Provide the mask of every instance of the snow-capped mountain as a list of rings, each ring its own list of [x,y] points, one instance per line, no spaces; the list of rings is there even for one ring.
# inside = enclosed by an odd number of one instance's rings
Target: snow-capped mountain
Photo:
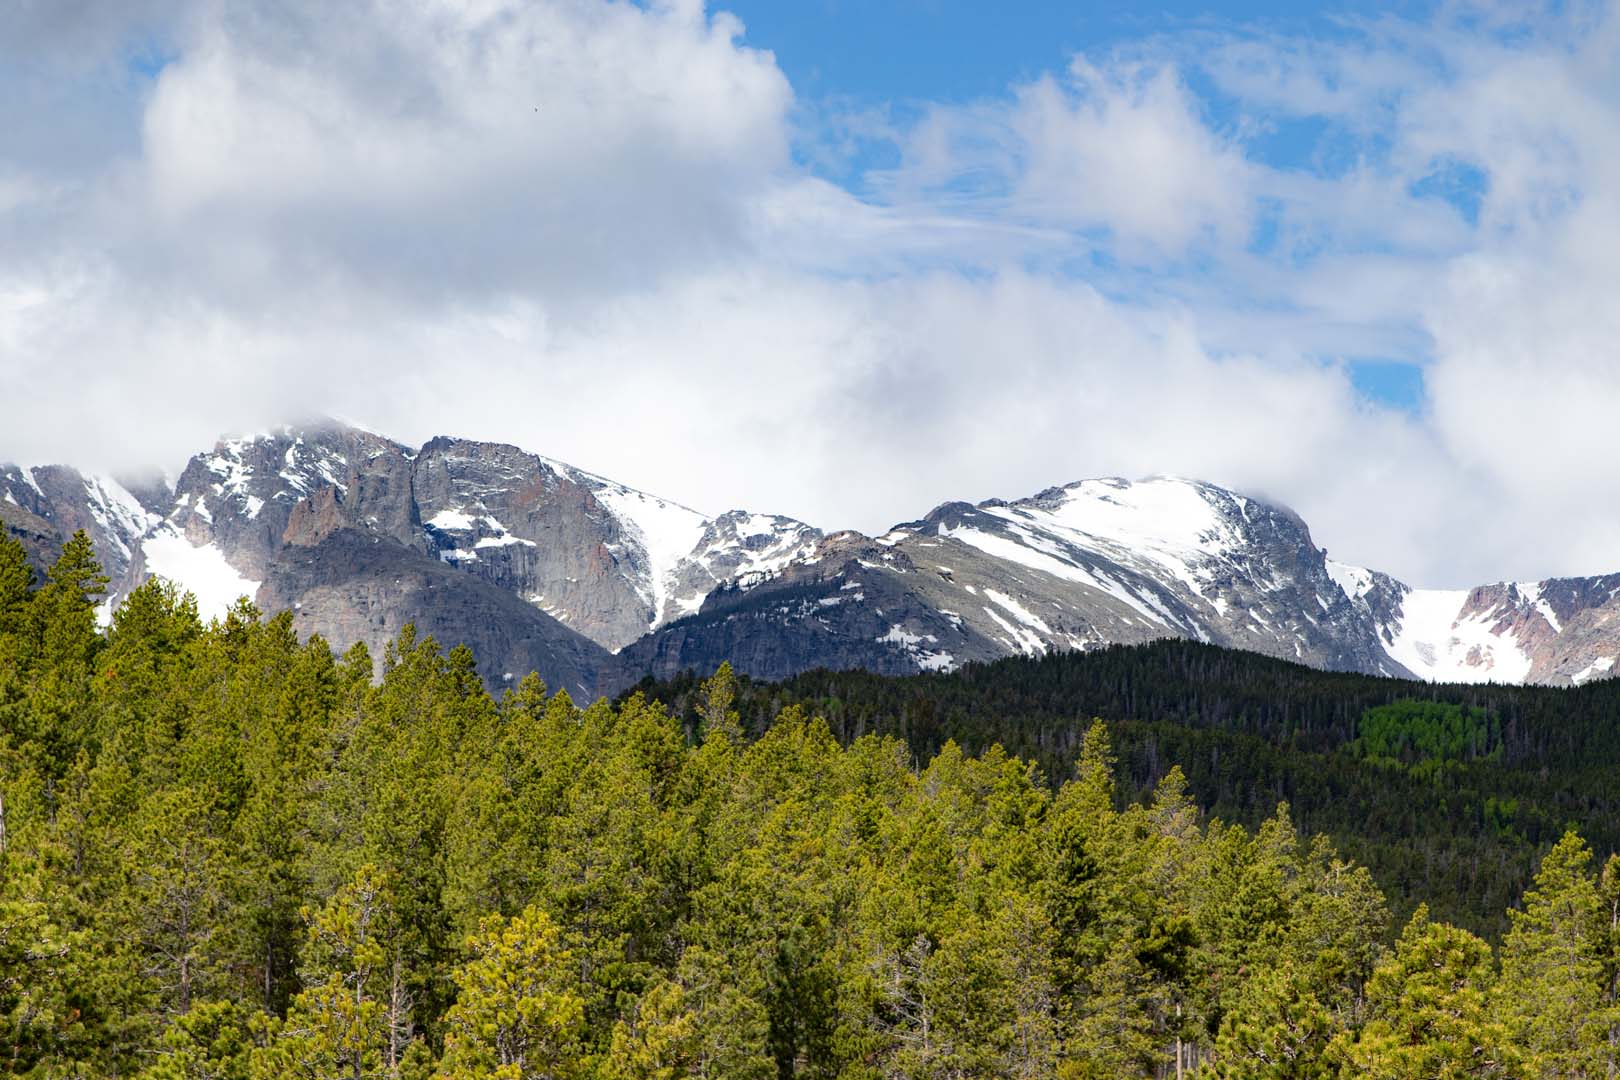
[[[1298,517],[1286,508],[1205,483],[1168,476],[1135,481],[1112,478],[1083,481],[1014,502],[949,503],[876,539],[840,534],[751,588],[728,587],[711,594],[700,613],[630,646],[626,658],[660,675],[711,666],[723,658],[764,677],[781,677],[809,666],[862,666],[885,672],[949,669],[965,662],[1175,636],[1255,651],[1329,669],[1445,681],[1577,684],[1611,674],[1620,652],[1620,576],[1484,586],[1458,592],[1413,589],[1386,574],[1327,559]]]
[[[1467,590],[1421,590],[1396,584],[1392,602],[1369,605],[1378,626],[1381,641],[1389,655],[1417,677],[1439,681],[1577,685],[1609,675],[1620,653],[1620,574],[1601,577],[1496,583]]]
[[[73,529],[88,529],[112,578],[108,608],[151,575],[168,578],[194,594],[205,617],[222,614],[242,595],[270,610],[290,608],[301,631],[320,633],[339,645],[362,640],[377,654],[408,620],[446,643],[471,643],[495,679],[537,668],[554,683],[591,693],[617,679],[613,652],[675,618],[698,611],[708,593],[724,584],[768,573],[813,551],[821,533],[787,518],[738,511],[711,518],[678,504],[507,445],[437,437],[418,450],[353,426],[326,422],[225,440],[192,458],[174,486],[142,502],[117,482],[56,466],[0,471],[0,512],[9,531],[24,538],[41,570]]]
[[[1279,505],[1202,482],[1170,477],[1085,480],[1013,502],[948,503],[879,537],[821,531],[786,517],[735,510],[715,517],[513,446],[441,437],[416,450],[355,426],[326,422],[221,442],[193,458],[175,484],[120,482],[60,466],[0,467],[0,518],[42,568],[73,529],[88,530],[113,581],[109,606],[152,574],[195,593],[204,616],[220,614],[244,594],[267,610],[291,610],[298,630],[380,651],[407,621],[446,644],[471,644],[493,686],[537,669],[550,683],[587,694],[610,691],[647,675],[711,669],[723,659],[758,677],[779,677],[814,667],[863,667],[886,673],[948,670],[966,662],[1175,636],[1248,649],[1324,668],[1440,680],[1576,684],[1612,675],[1620,652],[1620,576],[1489,585],[1456,591],[1414,589],[1387,575],[1325,558],[1299,517]]]
[[[1134,483],[1118,479],[1087,480],[1016,502],[949,503],[874,540],[843,533],[752,590],[722,589],[697,616],[631,648],[660,675],[701,665],[702,657],[748,655],[750,669],[777,676],[798,668],[802,654],[831,652],[833,661],[890,670],[944,670],[968,661],[1176,636],[1259,651],[1323,667],[1395,675],[1407,673],[1380,644],[1375,622],[1338,586],[1302,521],[1286,510],[1207,484],[1161,477]]]
[[[0,465],[0,519],[8,533],[21,540],[34,563],[42,570],[54,560],[64,539],[82,528],[93,538],[103,568],[115,582],[125,580],[138,560],[144,540],[161,519],[156,510],[162,506],[167,492],[153,494],[136,484],[128,486],[109,477],[81,474],[78,470],[62,465],[30,466]],[[129,489],[135,486],[149,502]]]

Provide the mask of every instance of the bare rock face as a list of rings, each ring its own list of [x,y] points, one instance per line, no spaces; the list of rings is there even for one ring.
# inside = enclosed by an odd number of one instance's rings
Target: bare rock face
[[[391,538],[356,529],[339,529],[311,543],[288,547],[274,563],[260,593],[261,604],[271,610],[293,610],[295,627],[303,634],[319,634],[339,648],[363,641],[377,664],[407,623],[415,624],[419,636],[430,636],[447,649],[463,643],[473,649],[485,684],[496,690],[537,671],[549,686],[589,700],[604,687],[616,682],[613,660],[605,650],[510,593]]]
[[[392,539],[421,551],[428,549],[414,512],[411,459],[406,448],[380,436],[329,421],[301,429],[285,428],[267,435],[221,440],[210,453],[195,456],[180,477],[165,524],[195,545],[214,545],[246,579],[263,580],[284,544],[316,541],[322,531],[348,526]]]
[[[1445,590],[1413,589],[1388,575],[1328,559],[1296,514],[1264,499],[1177,477],[1087,479],[1012,502],[948,503],[879,537],[822,532],[788,517],[737,510],[714,517],[509,445],[440,436],[416,451],[385,437],[331,421],[221,442],[191,460],[172,491],[158,478],[121,483],[61,466],[0,466],[0,520],[42,570],[75,528],[86,528],[114,582],[110,604],[152,574],[170,578],[197,595],[206,616],[245,594],[266,610],[291,609],[298,627],[343,647],[362,640],[376,652],[409,622],[445,645],[473,645],[491,687],[535,669],[553,684],[587,695],[616,690],[650,674],[711,670],[723,660],[756,677],[777,678],[815,667],[936,672],[1002,656],[1181,637],[1246,649],[1322,668],[1444,680],[1577,684],[1613,675],[1620,664],[1620,574]]]
[[[676,622],[626,649],[620,657],[631,673],[650,673],[663,678],[685,670],[711,671],[723,657],[739,670],[756,678],[777,679],[815,667],[834,669],[863,668],[884,674],[914,673],[920,670],[946,670],[962,661],[1003,655],[994,642],[984,639],[953,613],[941,611],[917,585],[927,586],[928,575],[904,555],[858,534],[842,533],[826,537],[811,557],[770,575],[737,580],[710,594],[698,614]]]
[[[645,551],[637,545],[627,526],[598,500],[593,486],[571,470],[511,446],[438,437],[424,446],[415,463],[415,489],[429,541],[438,558],[520,597],[608,648],[617,648],[646,633],[655,621],[653,598],[646,584],[652,571]]]
[[[42,580],[45,572],[60,552],[64,537],[52,522],[30,511],[10,503],[0,502],[0,523],[7,535],[21,543],[38,581]]]

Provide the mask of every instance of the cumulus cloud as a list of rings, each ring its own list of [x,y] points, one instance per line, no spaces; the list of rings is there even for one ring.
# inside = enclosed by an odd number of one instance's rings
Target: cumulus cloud
[[[843,187],[813,174],[794,88],[734,18],[691,2],[381,0],[352,5],[204,0],[124,10],[112,37],[78,38],[45,7],[21,8],[33,50],[21,76],[38,102],[28,136],[0,145],[0,373],[11,407],[0,456],[174,468],[218,433],[317,412],[345,414],[413,442],[441,432],[505,439],[716,512],[739,505],[874,531],[952,498],[1015,497],[1087,475],[1169,472],[1206,477],[1280,498],[1298,508],[1335,555],[1435,585],[1620,568],[1620,474],[1614,474],[1618,251],[1620,126],[1615,17],[1595,8],[1503,28],[1469,11],[1420,25],[1384,19],[1324,41],[1199,29],[1085,57],[985,102],[924,108],[914,121],[862,119],[864,138],[892,139],[898,163]],[[1356,392],[1344,359],[1371,356],[1423,362],[1429,396],[1416,415],[1379,406]],[[1314,148],[1290,161],[1263,152],[1279,126],[1305,122]],[[51,118],[72,124],[72,152],[51,135]]]

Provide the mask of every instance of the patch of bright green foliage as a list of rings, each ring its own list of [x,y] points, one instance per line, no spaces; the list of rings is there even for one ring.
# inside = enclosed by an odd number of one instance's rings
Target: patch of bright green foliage
[[[1405,768],[1419,775],[1433,775],[1449,763],[1501,760],[1502,752],[1499,723],[1482,708],[1446,702],[1405,699],[1369,709],[1362,716],[1357,739],[1349,746],[1352,752],[1377,764]]]

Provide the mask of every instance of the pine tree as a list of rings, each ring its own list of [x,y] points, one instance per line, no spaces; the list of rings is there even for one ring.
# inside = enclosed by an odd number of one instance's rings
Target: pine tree
[[[555,1080],[584,1075],[580,1044],[584,1009],[572,956],[564,946],[560,929],[543,911],[532,907],[511,919],[491,917],[466,944],[472,957],[453,974],[458,997],[446,1017],[446,1048],[439,1074],[447,1080],[468,1080],[490,1077],[500,1080]]]
[[[740,717],[733,707],[736,695],[737,679],[729,661],[722,661],[712,677],[704,682],[700,690],[701,700],[697,710],[703,722],[703,736],[705,740],[721,738],[734,745],[741,745],[743,734]]]
[[[680,1005],[692,1019],[693,1050],[690,1076],[704,1080],[768,1080],[778,1072],[769,1052],[770,1022],[766,1007],[742,988],[740,973],[719,954],[695,945],[686,947],[676,967],[674,978],[681,990]]]
[[[411,998],[402,978],[399,921],[390,882],[375,866],[365,865],[319,911],[306,911],[307,933],[302,979],[305,988],[294,998],[287,1017],[272,1041],[252,1056],[252,1071],[255,1078],[304,1077],[313,1080],[355,1080],[383,1076],[396,1080],[410,1072],[417,1043]]]
[[[300,910],[307,901],[301,870],[308,855],[310,795],[320,779],[323,754],[327,751],[338,706],[339,676],[325,642],[315,637],[300,649],[269,707],[253,712],[246,725],[242,764],[245,793],[232,830],[241,852],[242,871],[237,915],[243,965],[253,972],[261,1008],[280,1013],[296,989],[295,968]],[[272,691],[266,686],[262,692],[268,700]]]
[[[1359,1033],[1340,1033],[1330,1049],[1330,1058],[1351,1074],[1375,1080],[1459,1080],[1522,1075],[1504,1029],[1491,1018],[1488,1006],[1493,980],[1490,946],[1467,931],[1430,921],[1426,907],[1420,907],[1402,933],[1392,956],[1379,965],[1368,984],[1369,1021]]]
[[[29,688],[30,706],[27,728],[46,753],[46,768],[60,776],[79,748],[87,745],[92,732],[91,690],[95,656],[102,644],[96,625],[96,606],[109,580],[102,572],[87,534],[79,529],[64,546],[61,555],[48,572],[46,583],[30,603],[37,653]]]
[[[1227,1080],[1329,1080],[1338,1074],[1326,1055],[1329,1046],[1342,1029],[1312,990],[1309,980],[1290,965],[1263,968],[1245,981],[1230,1010],[1225,1015],[1213,1048],[1215,1076]]]
[[[1522,909],[1511,911],[1512,928],[1503,943],[1499,1001],[1511,1037],[1524,1050],[1527,1076],[1552,1078],[1595,1076],[1603,1074],[1609,1025],[1604,1011],[1604,915],[1597,885],[1588,871],[1591,852],[1577,834],[1570,830],[1544,857],[1531,888],[1524,896]]]
[[[250,1080],[254,1027],[262,1027],[262,1021],[231,1000],[199,1002],[187,1012],[175,1018],[164,1032],[155,1050],[155,1063],[139,1074],[139,1080]]]
[[[134,823],[134,835],[123,856],[125,887],[121,916],[128,928],[128,937],[141,950],[145,970],[159,990],[165,1011],[175,1015],[187,1013],[195,1001],[228,992],[224,969],[234,950],[226,940],[226,915],[236,889],[221,822],[204,797],[187,788],[154,791],[145,801]]]
[[[33,735],[30,723],[29,672],[37,647],[34,618],[32,612],[34,573],[22,545],[0,529],[0,858],[5,854],[6,838],[8,784],[22,773],[25,760],[37,768],[41,756],[39,748],[30,741]],[[13,791],[10,796],[15,800],[21,793]]]
[[[72,1025],[66,970],[73,945],[69,933],[54,920],[44,897],[40,872],[14,855],[0,856],[0,1072],[23,1077],[58,1055]]]
[[[26,632],[28,609],[36,576],[22,545],[0,528],[0,638]]]
[[[1620,855],[1611,854],[1605,862],[1598,882],[1599,900],[1598,940],[1602,990],[1601,999],[1606,1028],[1603,1033],[1604,1077],[1610,1078],[1620,1077]]]
[[[697,1020],[687,1000],[685,988],[677,981],[661,980],[648,987],[621,1019],[615,1023],[607,1058],[597,1075],[602,1080],[677,1080],[696,1075],[699,1059],[699,1036]]]

